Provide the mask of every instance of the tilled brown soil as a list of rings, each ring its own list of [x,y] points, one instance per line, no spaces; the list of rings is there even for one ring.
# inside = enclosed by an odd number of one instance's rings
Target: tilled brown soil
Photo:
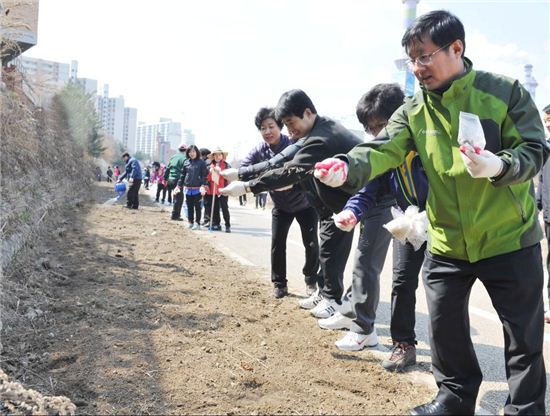
[[[68,396],[78,406],[77,413],[124,414],[168,414],[398,414],[432,397],[428,386],[412,384],[406,375],[386,373],[369,352],[343,353],[333,347],[334,334],[318,329],[315,320],[297,306],[297,298],[273,299],[266,283],[260,281],[255,270],[237,264],[217,251],[197,233],[169,220],[169,213],[149,203],[147,196],[141,195],[142,207],[136,212],[100,203],[112,196],[111,186],[100,184],[97,188],[96,203],[76,208],[65,217],[65,225],[53,227],[49,235],[37,241],[27,254],[34,257],[8,279],[5,287],[15,293],[6,306],[11,321],[4,325],[2,340],[4,347],[0,365],[13,377],[46,394]]]

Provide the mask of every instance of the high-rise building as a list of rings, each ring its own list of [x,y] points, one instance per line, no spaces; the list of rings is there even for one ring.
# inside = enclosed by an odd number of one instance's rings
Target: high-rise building
[[[94,97],[97,93],[98,84],[97,80],[93,79],[85,78],[76,78],[76,83],[80,85],[84,91],[86,93]]]
[[[70,64],[52,61],[24,56],[20,56],[14,60],[15,64],[27,79],[31,80],[34,84],[44,84],[53,87],[61,88],[69,81],[70,77],[71,68]]]
[[[187,145],[191,145],[195,144],[195,136],[191,129],[184,129],[183,132],[182,138],[182,142],[186,143]]]
[[[158,157],[159,142],[169,142],[172,149],[176,149],[182,141],[182,127],[180,122],[175,122],[167,118],[161,118],[159,123],[148,124],[144,123],[138,123],[135,150],[147,154],[152,158]]]
[[[97,103],[97,108],[98,116],[102,124],[104,133],[115,138],[119,142],[123,143],[124,124],[124,100],[123,96],[116,97],[109,97],[109,88],[108,84],[104,84],[104,92],[102,96],[98,96]]]
[[[122,142],[125,148],[132,152],[136,151],[137,120],[137,109],[133,108],[125,107],[124,110],[123,135],[123,139]]]

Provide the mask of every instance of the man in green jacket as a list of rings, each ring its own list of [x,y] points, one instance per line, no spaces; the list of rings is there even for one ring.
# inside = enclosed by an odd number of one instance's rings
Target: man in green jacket
[[[357,146],[348,153],[318,163],[314,174],[327,185],[355,191],[375,177],[400,164],[409,150],[416,149],[427,174],[430,188],[426,210],[429,221],[427,250],[423,273],[430,318],[430,339],[433,371],[439,390],[434,400],[411,410],[411,414],[473,414],[482,376],[470,336],[468,305],[471,288],[477,278],[483,283],[502,322],[505,338],[505,357],[509,391],[503,414],[545,414],[546,379],[542,350],[543,340],[543,275],[540,242],[542,234],[538,221],[532,179],[541,168],[549,153],[538,111],[529,94],[518,82],[502,76],[474,70],[471,61],[464,57],[465,39],[463,24],[447,11],[434,11],[417,18],[404,34],[402,43],[409,57],[409,64],[421,85],[421,90],[394,113],[386,129],[386,138]],[[474,113],[479,117],[486,141],[485,149],[469,145],[459,146],[458,137],[460,112]]]
[[[168,194],[170,198],[172,192],[176,186],[180,177],[182,168],[184,163],[187,158],[186,154],[187,146],[185,143],[181,143],[178,148],[178,152],[171,157],[165,171],[164,179],[167,180]],[[183,204],[183,193],[174,194],[173,209],[171,219],[177,221],[182,221],[181,212]]]

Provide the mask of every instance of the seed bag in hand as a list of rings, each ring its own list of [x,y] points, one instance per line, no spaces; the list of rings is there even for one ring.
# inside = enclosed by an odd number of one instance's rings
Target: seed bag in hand
[[[479,117],[475,114],[464,112],[461,111],[459,115],[459,129],[457,138],[459,145],[469,145],[475,149],[477,154],[486,147],[486,141],[484,133]]]
[[[391,209],[392,215],[394,219],[383,226],[397,239],[402,243],[409,242],[415,250],[419,249],[427,239],[427,227],[428,223],[425,211],[419,212],[419,208],[411,204],[404,213],[400,210],[393,207]]]

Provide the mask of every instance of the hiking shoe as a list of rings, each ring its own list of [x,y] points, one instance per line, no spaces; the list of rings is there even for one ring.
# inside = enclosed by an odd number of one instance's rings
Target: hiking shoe
[[[319,327],[323,329],[335,330],[342,329],[350,329],[352,323],[352,319],[348,317],[343,315],[339,312],[337,312],[332,316],[325,319],[319,319],[318,322]]]
[[[176,221],[183,221],[183,218],[179,217],[175,218],[176,217],[172,217],[171,220]]]
[[[340,310],[340,305],[334,300],[324,299],[310,311],[312,315],[316,317],[321,319],[328,318],[332,316]]]
[[[319,290],[317,289],[312,295],[305,299],[300,299],[299,304],[300,308],[307,309],[312,309],[323,300],[323,296],[319,294]]]
[[[276,298],[281,298],[288,295],[288,291],[287,287],[283,287],[279,288],[275,287],[273,291],[273,296]]]
[[[221,226],[219,225],[212,225],[211,228],[212,231],[221,231]]]
[[[347,351],[359,351],[367,347],[373,347],[378,345],[378,338],[375,328],[371,334],[361,334],[351,331],[347,332],[345,336],[339,340],[335,342],[336,347],[342,350]]]
[[[186,226],[190,229],[193,229],[193,224],[188,224],[188,226]]]
[[[394,342],[393,348],[388,359],[383,360],[381,364],[383,368],[389,371],[402,371],[405,367],[416,364],[416,348],[414,344],[410,344],[405,342]]]
[[[315,283],[311,284],[306,284],[306,290],[305,292],[308,297],[315,293],[317,290],[317,284]]]
[[[227,233],[231,233],[231,230],[230,226],[226,226],[225,228],[225,232]]]

